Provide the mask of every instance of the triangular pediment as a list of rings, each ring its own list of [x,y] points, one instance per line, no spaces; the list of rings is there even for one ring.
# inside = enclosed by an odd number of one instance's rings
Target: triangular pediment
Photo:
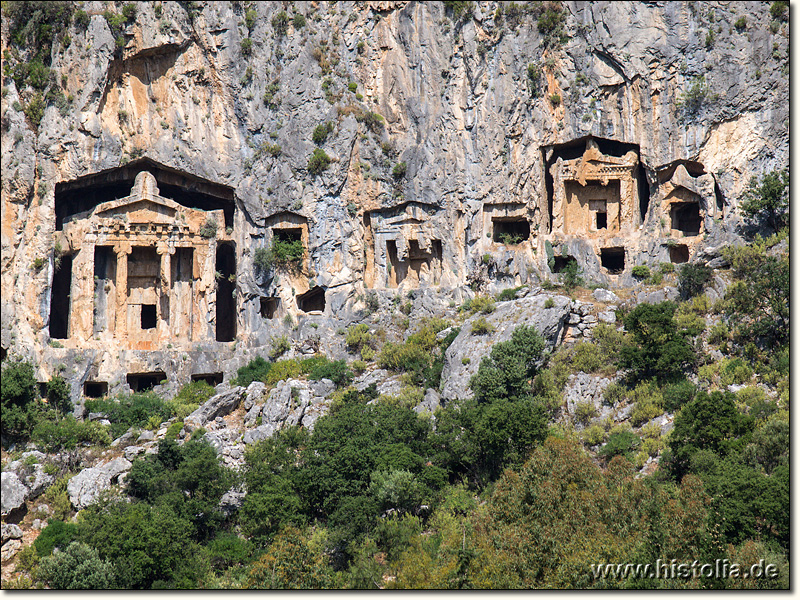
[[[127,198],[102,204],[95,210],[95,215],[101,218],[110,218],[126,216],[129,220],[153,222],[166,221],[173,221],[181,207],[175,202],[165,198],[159,197],[143,199],[142,198]]]

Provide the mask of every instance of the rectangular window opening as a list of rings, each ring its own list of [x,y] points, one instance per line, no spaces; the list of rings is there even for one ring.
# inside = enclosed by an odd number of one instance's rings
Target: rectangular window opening
[[[607,229],[607,212],[596,212],[596,230]]]
[[[670,210],[672,229],[681,231],[684,235],[691,236],[699,235],[701,224],[701,217],[698,203],[694,202],[679,202],[672,205]]]
[[[50,337],[54,339],[67,339],[69,335],[69,327],[71,304],[71,291],[73,256],[67,255],[61,257],[59,266],[55,271],[51,291],[50,320],[49,329]]]
[[[516,218],[498,218],[492,219],[493,231],[492,236],[493,242],[509,245],[518,244],[530,238],[530,224],[526,218],[522,217]]]
[[[157,319],[156,305],[152,304],[143,304],[141,307],[141,330],[153,329],[156,327]]]
[[[619,274],[623,272],[625,268],[625,249],[622,247],[613,247],[611,248],[605,248],[601,249],[601,265],[608,270],[609,274]]]
[[[223,373],[219,372],[214,373],[191,374],[191,382],[204,381],[213,387],[215,387],[223,382]]]
[[[162,371],[155,371],[157,372],[133,373],[129,373],[126,377],[126,381],[133,392],[141,392],[150,390],[166,381],[166,374]]]
[[[670,257],[670,262],[678,264],[683,263],[687,263],[689,260],[689,250],[687,245],[683,244],[679,244],[670,247],[669,251]]]
[[[108,394],[108,382],[100,382],[88,381],[84,383],[83,390],[84,396],[91,398],[102,398]]]
[[[260,297],[260,313],[263,318],[268,319],[275,319],[281,306],[280,298],[276,297]]]

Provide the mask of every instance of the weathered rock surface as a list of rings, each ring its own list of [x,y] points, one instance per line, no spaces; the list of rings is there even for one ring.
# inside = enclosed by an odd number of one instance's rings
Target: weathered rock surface
[[[29,489],[21,482],[16,473],[3,471],[1,477],[2,501],[2,515],[6,516],[12,511],[23,505],[29,493]]]
[[[469,386],[469,380],[477,371],[482,358],[489,355],[493,344],[509,340],[515,328],[522,326],[533,326],[542,336],[549,348],[554,348],[559,342],[570,314],[571,302],[567,297],[541,294],[537,296],[499,303],[490,315],[474,315],[465,321],[458,336],[447,350],[442,375],[442,397],[448,400],[461,399],[473,396]],[[485,318],[494,327],[494,331],[485,335],[474,335],[471,331],[473,322],[479,318]],[[545,303],[550,299],[554,306],[545,309]]]
[[[21,539],[23,535],[22,529],[18,525],[14,524],[8,524],[4,523],[2,526],[2,544],[11,539]]]
[[[330,356],[344,357],[343,340],[334,333],[364,313],[366,292],[388,296],[415,290],[413,316],[433,314],[470,296],[469,282],[486,293],[557,278],[548,265],[548,242],[580,263],[586,279],[614,287],[631,283],[630,267],[670,260],[667,240],[686,245],[691,259],[718,260],[717,249],[737,240],[739,197],[752,176],[789,164],[788,23],[773,26],[768,3],[601,3],[563,2],[566,42],[543,55],[543,35],[529,10],[514,24],[496,18],[497,3],[475,3],[472,15],[456,24],[443,3],[402,2],[390,3],[255,3],[256,25],[246,32],[238,3],[201,2],[193,19],[181,3],[140,4],[135,22],[125,26],[119,49],[98,2],[88,4],[89,26],[69,28],[72,44],[52,50],[52,72],[71,101],[61,107],[49,101],[37,128],[14,106],[26,106],[31,94],[9,79],[3,104],[2,153],[1,343],[36,361],[47,378],[62,364],[76,404],[86,382],[107,382],[111,394],[127,390],[126,373],[165,373],[167,382],[157,390],[172,394],[195,373],[231,373],[268,347],[274,335],[288,335],[296,355],[322,350]],[[236,273],[216,280],[209,244],[195,291],[209,309],[192,317],[193,340],[162,318],[152,334],[162,343],[94,326],[95,291],[92,253],[75,256],[73,302],[88,308],[73,316],[71,330],[84,332],[50,345],[57,246],[67,253],[74,251],[63,239],[62,185],[99,172],[98,187],[122,168],[143,169],[136,156],[163,167],[159,181],[184,175],[225,187],[237,208],[230,229],[219,228],[219,241],[233,242]],[[600,141],[611,164],[634,148],[645,194],[629,216],[642,227],[590,226],[551,212],[547,182],[560,150],[591,135]],[[255,251],[269,245],[273,226],[299,226],[309,253],[299,274],[263,272],[254,266]],[[213,305],[227,284],[238,326],[235,345],[216,342]],[[700,234],[672,230],[670,206],[675,198],[700,204]],[[333,160],[324,172],[309,173],[313,128],[328,121],[334,126],[323,148]],[[528,238],[516,245],[493,234],[494,217],[526,220]],[[308,16],[308,24],[278,37],[270,21],[283,9]],[[624,272],[603,265],[588,235],[624,253]],[[261,301],[276,298],[291,322],[263,315]],[[325,292],[325,305],[299,306],[298,299],[313,287]],[[688,112],[682,98],[699,88],[700,105]],[[527,81],[528,64],[542,69],[539,83]],[[127,173],[112,184],[127,189],[137,173]],[[383,123],[370,130],[363,117],[373,111]],[[748,15],[745,31],[730,26],[741,13]],[[2,40],[4,55],[13,43],[5,27]],[[391,175],[398,163],[407,165],[404,178]],[[183,317],[187,307],[172,305],[173,318]],[[324,47],[327,60],[319,62],[312,51]],[[715,27],[716,43],[705,43],[710,28]],[[242,52],[245,35],[252,41],[250,54]]]
[[[121,482],[121,477],[130,470],[132,463],[124,458],[120,457],[103,464],[85,469],[69,480],[67,490],[72,505],[79,510],[92,504],[98,500],[102,492]]]
[[[219,416],[223,416],[228,414],[234,410],[245,395],[245,388],[237,386],[228,391],[214,395],[201,406],[184,419],[184,426],[188,431],[202,426]]]

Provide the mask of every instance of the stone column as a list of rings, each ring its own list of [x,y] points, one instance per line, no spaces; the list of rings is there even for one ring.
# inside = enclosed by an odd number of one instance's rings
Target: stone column
[[[128,268],[128,255],[133,251],[129,243],[122,243],[114,246],[117,261],[116,278],[115,286],[116,290],[115,325],[114,335],[117,339],[124,340],[127,336],[127,330]]]
[[[162,331],[161,321],[164,323],[164,330],[167,334],[169,330],[170,310],[171,276],[171,256],[175,249],[163,244],[158,244],[155,249],[160,258],[160,270],[159,281],[160,285],[156,288],[159,300],[160,321],[157,328]]]

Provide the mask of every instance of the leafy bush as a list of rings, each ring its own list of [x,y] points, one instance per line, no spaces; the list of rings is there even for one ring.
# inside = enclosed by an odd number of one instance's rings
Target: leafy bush
[[[288,15],[282,10],[273,16],[271,23],[273,28],[275,32],[278,37],[283,37],[286,33],[288,29],[288,24],[289,20]]]
[[[232,382],[236,385],[246,387],[254,381],[260,381],[265,382],[273,365],[267,362],[262,356],[257,356],[245,366],[241,367],[237,370],[237,374],[235,378]]]
[[[677,107],[682,111],[684,118],[690,118],[696,116],[707,103],[714,100],[715,96],[711,93],[706,83],[704,76],[701,76],[694,79],[691,85],[684,94],[682,94],[677,103]]]
[[[323,363],[316,365],[309,373],[309,379],[315,380],[326,379],[330,379],[338,387],[343,387],[352,382],[354,376],[344,360],[330,361],[326,359]]]
[[[517,293],[526,286],[519,286],[517,287],[504,289],[495,296],[496,301],[500,302],[503,301],[507,301],[515,299]]]
[[[485,317],[479,317],[472,323],[471,330],[472,335],[484,335],[493,332],[495,328],[487,321]]]
[[[158,394],[151,391],[118,396],[114,399],[92,399],[86,401],[86,407],[89,412],[98,412],[106,414],[108,419],[111,423],[111,435],[117,438],[131,427],[145,428],[151,416],[157,416],[163,421],[168,419],[171,414],[171,409]]]
[[[298,12],[294,14],[293,19],[293,24],[296,29],[300,29],[306,25],[306,20],[303,14]]]
[[[254,41],[248,37],[241,40],[241,51],[243,56],[248,57],[252,54],[253,42]]]
[[[634,379],[642,379],[654,377],[663,382],[680,378],[684,369],[694,363],[695,355],[686,338],[688,332],[679,330],[674,318],[676,306],[673,302],[664,302],[655,305],[640,304],[624,318],[625,329],[631,333],[633,339],[620,348],[620,366],[629,369]]]
[[[527,66],[527,76],[531,98],[538,98],[541,94],[541,81],[542,71],[539,65],[532,63]]]
[[[345,344],[350,351],[361,352],[363,347],[372,345],[373,341],[373,336],[369,332],[369,326],[363,323],[354,325],[348,328],[345,337]]]
[[[553,308],[555,305],[554,299],[552,297],[548,297],[544,304],[544,308],[548,309],[549,308]]]
[[[566,17],[565,11],[560,2],[545,2],[536,7],[540,12],[537,19],[537,28],[542,37],[544,48],[556,48],[565,42],[567,38],[564,31],[563,27]]]
[[[558,93],[554,93],[549,96],[549,98],[550,102],[555,106],[557,106],[561,104],[561,97]]]
[[[364,124],[369,130],[376,134],[381,133],[384,127],[384,120],[382,116],[373,112],[366,111],[366,112],[355,115],[357,121]]]
[[[747,20],[745,16],[742,16],[738,18],[734,24],[734,27],[740,32],[746,29],[747,25]]]
[[[772,230],[777,231],[789,225],[788,205],[789,197],[789,170],[783,170],[766,173],[760,179],[754,176],[742,196],[740,207],[744,214],[755,222],[764,221]]]
[[[218,225],[216,221],[213,217],[208,217],[202,227],[200,228],[199,233],[202,237],[207,238],[212,238],[216,237],[217,233]]]
[[[396,179],[401,179],[406,176],[407,168],[407,164],[404,162],[398,162],[393,168],[392,172],[392,176]]]
[[[534,327],[521,326],[515,329],[510,340],[493,345],[490,356],[483,358],[477,372],[470,380],[470,385],[478,402],[492,402],[501,398],[513,400],[529,397],[531,393],[530,379],[536,374],[536,362],[540,359],[544,346],[544,341]]]
[[[713,273],[712,269],[705,265],[692,263],[688,263],[681,268],[678,274],[678,289],[683,299],[689,299],[700,294],[704,290],[705,286],[711,278]]]
[[[308,172],[313,175],[317,175],[327,169],[331,161],[330,157],[320,148],[316,148],[309,159],[307,167]]]
[[[45,527],[33,543],[38,555],[43,558],[50,556],[55,548],[66,549],[72,542],[78,538],[79,533],[79,529],[77,525],[73,523],[68,523],[55,519],[50,519],[47,526]]]
[[[333,131],[334,127],[333,122],[329,122],[317,125],[312,135],[312,139],[314,143],[318,146],[322,146],[325,142],[329,134]]]
[[[42,419],[34,428],[31,437],[34,442],[48,452],[54,453],[64,450],[72,450],[80,443],[106,446],[112,442],[105,427],[99,423],[78,421],[70,414],[63,419],[55,420]]]
[[[272,337],[271,344],[271,348],[269,352],[269,357],[273,361],[287,352],[291,349],[291,345],[286,335],[281,336]]]
[[[637,265],[632,268],[632,275],[637,278],[641,279],[645,279],[650,277],[651,273],[649,267],[642,265]]]
[[[476,296],[473,298],[465,302],[461,309],[462,311],[466,311],[471,315],[480,312],[484,314],[491,314],[495,309],[495,305],[494,300],[490,297]]]
[[[6,361],[3,366],[0,381],[0,396],[2,400],[2,419],[0,423],[3,438],[11,441],[28,439],[39,418],[43,408],[41,404],[37,399],[37,384],[34,368],[31,363],[19,361]]]
[[[101,560],[97,551],[93,548],[80,542],[72,542],[63,552],[47,557],[42,560],[37,573],[38,578],[46,584],[50,589],[73,590],[83,590],[87,589],[106,590],[114,587],[116,578],[113,564],[108,561]]]
[[[562,284],[567,291],[570,292],[575,288],[583,285],[582,271],[578,265],[577,261],[570,260],[561,272],[560,276]]]
[[[598,454],[608,459],[621,455],[626,456],[639,447],[641,441],[639,437],[630,430],[626,430],[613,433],[609,436],[608,442],[601,448]]]
[[[293,358],[288,360],[283,360],[273,363],[269,372],[264,381],[267,385],[273,385],[280,381],[298,377],[300,376],[301,370],[299,362]]]

